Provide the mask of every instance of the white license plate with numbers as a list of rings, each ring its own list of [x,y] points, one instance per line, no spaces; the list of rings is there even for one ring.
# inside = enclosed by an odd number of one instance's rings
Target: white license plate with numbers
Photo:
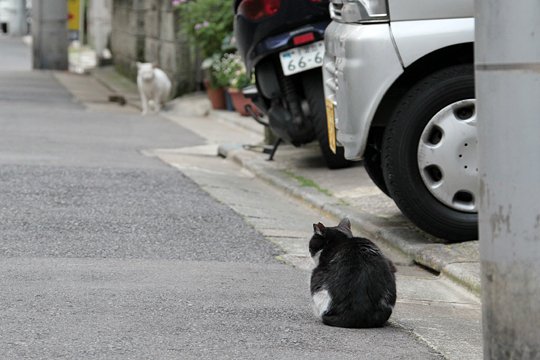
[[[317,42],[302,46],[287,50],[280,53],[280,60],[284,75],[290,75],[322,66],[324,54],[324,42],[322,41]]]

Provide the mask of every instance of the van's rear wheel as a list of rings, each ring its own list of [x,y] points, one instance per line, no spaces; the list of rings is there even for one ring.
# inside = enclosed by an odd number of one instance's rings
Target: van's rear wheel
[[[467,65],[459,65],[446,68],[430,75],[411,88],[400,101],[391,117],[384,134],[382,153],[382,167],[386,186],[392,198],[403,213],[420,228],[435,236],[450,240],[457,241],[476,239],[478,235],[477,214],[478,192],[478,183],[476,119],[473,66]]]
[[[375,147],[375,145],[368,144],[364,153],[364,158],[363,162],[364,168],[366,172],[374,184],[385,194],[390,197],[391,197],[385,182],[381,164],[381,151]]]
[[[338,169],[351,166],[353,162],[345,159],[343,147],[337,147],[336,155],[332,152],[329,146],[328,131],[326,117],[326,112],[324,96],[322,72],[319,68],[302,74],[302,80],[305,96],[309,105],[311,118],[323,157],[329,169]]]

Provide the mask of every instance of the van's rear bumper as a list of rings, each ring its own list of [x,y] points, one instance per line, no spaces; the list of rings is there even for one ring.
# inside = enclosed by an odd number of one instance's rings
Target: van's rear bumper
[[[335,107],[335,124],[338,143],[344,147],[346,159],[361,159],[365,149],[371,123],[380,102],[385,93],[395,80],[403,71],[403,67],[393,41],[389,24],[344,24],[333,21],[328,27],[325,34],[326,51],[323,69],[325,97],[333,102]]]

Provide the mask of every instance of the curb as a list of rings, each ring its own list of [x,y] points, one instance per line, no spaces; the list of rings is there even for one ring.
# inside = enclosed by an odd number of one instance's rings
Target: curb
[[[302,186],[293,178],[284,171],[265,166],[259,158],[255,158],[239,146],[220,146],[218,150],[220,155],[235,162],[268,183],[297,198],[339,219],[347,216],[353,225],[360,228],[369,236],[378,240],[403,253],[414,262],[448,278],[478,296],[480,295],[480,281],[474,269],[466,269],[461,264],[475,264],[470,261],[470,254],[478,252],[478,247],[476,243],[445,244],[413,227],[391,225],[388,221],[367,213],[361,212],[340,200],[309,187]]]
[[[261,155],[247,151],[239,144],[221,144],[218,149],[219,155],[235,162],[269,184],[339,219],[347,216],[353,225],[363,230],[369,236],[399,251],[416,263],[436,273],[446,277],[478,296],[480,295],[480,280],[478,263],[479,255],[478,242],[447,244],[421,231],[412,225],[408,226],[401,224],[397,226],[389,220],[359,210],[336,198],[310,187],[303,186],[287,171],[266,165]],[[184,111],[200,116],[207,116],[259,134],[263,131],[262,125],[257,124],[249,118],[243,118],[232,112],[211,110],[209,104],[205,104],[202,96],[195,94],[171,103],[174,112],[175,106],[181,106]],[[114,72],[112,68],[98,70],[90,74],[111,91],[126,95],[126,99],[130,105],[140,108],[136,85]]]

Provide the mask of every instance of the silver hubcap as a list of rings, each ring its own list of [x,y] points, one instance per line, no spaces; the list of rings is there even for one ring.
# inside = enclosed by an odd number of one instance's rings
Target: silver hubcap
[[[418,149],[418,163],[421,176],[427,188],[434,197],[452,209],[467,212],[477,212],[477,208],[479,189],[477,153],[477,133],[475,99],[469,99],[453,103],[442,109],[429,121],[420,138]]]

